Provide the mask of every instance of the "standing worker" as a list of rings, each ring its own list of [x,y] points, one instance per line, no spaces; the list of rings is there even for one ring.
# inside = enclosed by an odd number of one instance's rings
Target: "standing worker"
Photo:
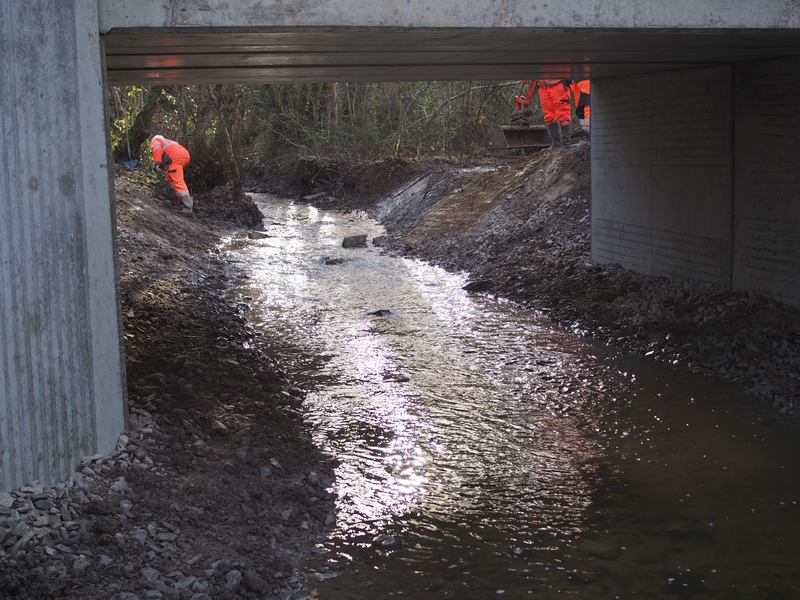
[[[543,115],[552,143],[552,149],[560,149],[571,145],[571,134],[572,126],[571,121],[570,80],[554,79],[556,80],[540,80],[522,81],[523,85],[530,84],[526,94],[515,97],[515,109],[511,124],[517,124],[514,119],[521,121],[529,114],[526,110],[535,90],[538,89]]]
[[[586,80],[576,81],[571,84],[571,89],[578,119],[582,129],[588,138],[590,135],[590,80]]]
[[[190,156],[188,150],[176,142],[165,138],[160,135],[155,135],[151,141],[151,149],[156,170],[160,170],[163,166],[165,170],[165,178],[171,184],[182,203],[182,213],[190,215],[193,211],[193,199],[184,180],[184,167],[190,163]]]

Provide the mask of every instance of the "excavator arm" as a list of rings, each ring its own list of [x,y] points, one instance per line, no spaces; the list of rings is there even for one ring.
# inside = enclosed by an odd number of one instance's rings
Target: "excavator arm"
[[[514,97],[514,109],[512,113],[511,122],[511,126],[526,126],[530,124],[529,119],[532,114],[528,107],[529,107],[532,97],[537,87],[535,80],[522,80],[522,86],[521,93]],[[527,85],[527,92],[525,90]]]

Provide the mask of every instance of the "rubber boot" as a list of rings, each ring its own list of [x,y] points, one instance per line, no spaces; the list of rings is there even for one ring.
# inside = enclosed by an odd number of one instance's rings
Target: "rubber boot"
[[[560,132],[562,144],[562,148],[567,148],[571,146],[571,139],[572,127],[571,123],[562,123],[560,126]]]
[[[581,139],[586,140],[586,141],[590,140],[590,125],[588,119],[580,119],[581,131]]]
[[[555,150],[560,150],[562,147],[561,128],[560,124],[556,122],[549,125],[548,127],[548,131],[550,135],[552,143],[551,148]]]
[[[187,196],[182,198],[182,202],[183,208],[182,206],[181,212],[185,214],[191,214],[193,211],[193,196]]]

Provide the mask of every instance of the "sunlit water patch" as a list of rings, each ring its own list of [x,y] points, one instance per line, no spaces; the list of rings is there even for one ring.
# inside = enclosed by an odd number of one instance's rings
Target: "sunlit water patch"
[[[227,252],[245,265],[250,278],[238,293],[252,299],[251,320],[274,335],[264,335],[263,351],[278,354],[309,392],[303,408],[318,446],[339,461],[333,490],[338,497],[336,521],[317,558],[306,564],[311,586],[320,598],[472,598],[576,595],[587,598],[776,598],[795,597],[800,583],[794,556],[800,548],[800,483],[796,433],[758,413],[739,389],[637,357],[619,356],[510,303],[463,292],[464,278],[415,260],[387,256],[378,248],[342,249],[342,238],[353,234],[381,235],[381,226],[362,215],[341,215],[267,196],[257,196],[272,237],[262,240],[231,240]]]

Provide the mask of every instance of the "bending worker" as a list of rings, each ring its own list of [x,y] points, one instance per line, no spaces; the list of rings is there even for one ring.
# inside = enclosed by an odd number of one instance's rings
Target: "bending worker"
[[[556,80],[542,80],[522,81],[523,84],[530,84],[526,95],[515,98],[515,105],[527,107],[536,89],[538,89],[544,120],[551,138],[553,149],[560,149],[571,145],[571,135],[572,127],[571,123],[570,80],[554,79]]]
[[[160,135],[155,135],[151,141],[151,149],[156,170],[165,169],[165,178],[171,184],[182,203],[182,213],[189,214],[193,212],[193,199],[184,180],[184,167],[190,163],[190,156],[188,150],[176,142],[165,138]]]

